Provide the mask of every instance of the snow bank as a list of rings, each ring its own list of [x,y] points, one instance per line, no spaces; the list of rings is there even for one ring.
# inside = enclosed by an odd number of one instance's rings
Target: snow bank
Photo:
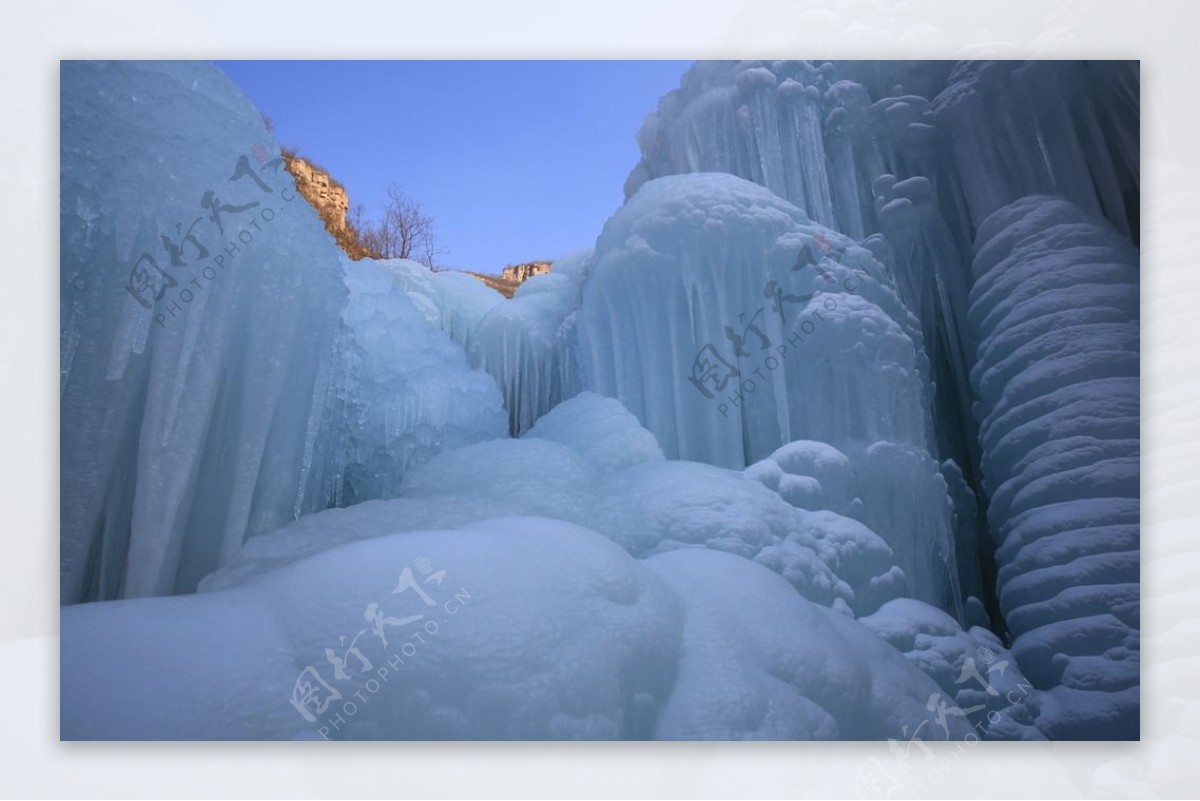
[[[583,391],[570,400],[549,411],[524,435],[528,438],[543,438],[564,444],[588,458],[604,471],[615,471],[646,462],[662,462],[665,458],[656,440],[619,401]]]
[[[446,452],[409,472],[396,499],[308,515],[278,531],[249,540],[232,563],[204,580],[200,589],[207,591],[242,585],[281,566],[352,540],[399,531],[457,527],[497,517],[537,515],[593,528],[638,558],[674,549],[699,547],[732,553],[752,559],[783,575],[807,600],[852,614],[868,614],[886,600],[908,593],[903,571],[885,540],[862,523],[828,511],[811,512],[789,505],[773,492],[739,472],[693,462],[664,461],[652,438],[617,401],[583,393],[554,409],[522,440],[497,439]],[[612,441],[635,443],[635,449],[616,452],[608,449]]]
[[[506,518],[454,530],[390,534],[383,518],[366,541],[344,545],[266,574],[247,586],[197,595],[89,604],[64,608],[62,616],[62,736],[66,739],[806,739],[899,737],[916,721],[925,719],[937,685],[876,637],[849,619],[810,604],[770,570],[733,555],[693,549],[671,552],[641,563],[587,528],[538,518]],[[932,727],[924,739],[964,738],[966,722],[948,716],[944,735]]]
[[[656,727],[656,739],[907,739],[905,733],[931,717],[927,702],[938,692],[935,683],[906,664],[900,655],[855,622],[807,602],[776,576],[745,560],[712,551],[680,550],[650,558],[647,563],[682,598],[685,614],[676,684]],[[963,739],[971,729],[961,717],[947,716],[945,731],[934,725],[921,732],[924,740]]]
[[[348,545],[281,569],[244,588],[189,596],[65,607],[62,616],[62,737],[69,739],[645,739],[652,735],[655,715],[673,688],[683,614],[678,599],[651,571],[600,536],[567,523],[527,518],[494,521],[460,530],[399,534]]]

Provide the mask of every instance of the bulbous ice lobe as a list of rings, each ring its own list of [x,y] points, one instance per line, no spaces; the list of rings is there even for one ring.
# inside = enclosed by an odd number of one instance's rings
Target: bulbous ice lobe
[[[958,614],[959,597],[946,484],[930,452],[929,385],[915,320],[896,296],[890,277],[870,253],[839,234],[812,223],[793,205],[759,186],[726,174],[675,175],[647,182],[606,225],[600,237],[575,322],[580,385],[621,401],[655,436],[667,456],[739,468],[766,457],[793,440],[816,440],[842,451],[858,471],[863,521],[891,545],[915,596]]]

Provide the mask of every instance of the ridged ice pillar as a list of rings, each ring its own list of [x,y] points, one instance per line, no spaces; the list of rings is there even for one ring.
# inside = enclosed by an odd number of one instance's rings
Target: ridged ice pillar
[[[1101,218],[1060,199],[1032,195],[1002,208],[988,218],[977,237],[969,315],[979,346],[971,380],[976,391],[985,488],[990,496],[989,523],[997,548],[999,600],[1021,670],[1043,692],[1038,728],[1053,739],[1137,738],[1139,722],[1139,270],[1137,249]]]

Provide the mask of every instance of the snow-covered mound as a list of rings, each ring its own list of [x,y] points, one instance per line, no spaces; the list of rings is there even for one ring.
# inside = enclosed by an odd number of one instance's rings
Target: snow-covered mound
[[[598,739],[651,737],[655,710],[665,702],[673,682],[682,625],[681,603],[648,569],[603,538],[573,525],[537,519],[494,521],[457,531],[414,532],[348,545],[284,568],[245,588],[198,595],[71,607],[63,611],[63,736],[72,739],[295,739]]]
[[[198,595],[89,604],[64,608],[62,615],[62,736],[67,739],[475,739],[884,738],[923,717],[936,684],[872,634],[847,618],[811,605],[771,572],[740,557],[704,551],[675,552],[642,563],[587,528],[543,519],[510,517],[455,530],[388,535],[386,520],[365,541],[336,548],[265,575],[251,586]],[[952,716],[944,733],[930,730],[925,739],[963,738],[970,727]]]
[[[943,697],[952,701],[978,731],[994,739],[1045,739],[1036,725],[1039,708],[1039,692],[1022,674],[1013,656],[990,629],[975,626],[965,630],[949,615],[920,601],[904,598],[890,601],[873,614],[859,619],[860,623],[902,653],[908,661],[934,680],[943,692]]]
[[[863,516],[863,504],[859,497],[852,463],[844,453],[825,443],[797,439],[783,446],[768,457],[748,467],[746,473],[777,492],[792,505],[808,509],[827,509],[856,518]]]
[[[662,462],[665,458],[657,441],[619,401],[583,391],[567,402],[556,407],[539,419],[536,425],[526,433],[525,437],[549,439],[570,447],[591,460],[602,470],[615,471],[646,462]]]
[[[684,613],[681,654],[675,685],[656,727],[657,739],[901,739],[916,721],[930,719],[929,699],[937,696],[937,686],[902,663],[900,656],[853,621],[805,601],[784,582],[742,558],[710,551],[680,550],[653,557],[646,562],[682,598]],[[946,716],[944,731],[931,726],[925,739],[964,739],[971,729],[961,717]]]
[[[470,371],[461,347],[426,324],[408,296],[395,286],[397,271],[363,262],[347,265],[312,208],[300,198],[259,113],[217,67],[202,62],[70,62],[62,70],[61,237],[61,598],[65,602],[192,591],[202,577],[230,559],[247,536],[273,530],[301,514],[352,501],[394,495],[407,468],[441,450],[503,433],[502,400],[486,375]],[[480,312],[478,295],[473,304],[443,302],[452,333]]]
[[[972,378],[978,394],[984,476],[990,499],[988,517],[997,546],[999,597],[1021,669],[1034,685],[1045,690],[1039,728],[1050,738],[1136,738],[1139,724],[1139,273],[1137,250],[1107,223],[1064,200],[1032,195],[995,212],[981,228],[976,249],[970,317],[980,343]]]
[[[202,581],[201,590],[210,591],[244,584],[277,568],[350,541],[384,533],[460,526],[499,517],[536,515],[589,527],[614,541],[633,556],[641,557],[676,549],[701,547],[736,554],[759,562],[785,578],[809,601],[853,614],[868,614],[887,600],[907,594],[905,575],[886,540],[862,523],[827,510],[811,511],[795,507],[744,473],[698,463],[663,460],[652,436],[616,401],[584,393],[558,406],[521,440],[495,439],[444,453],[409,472],[396,499],[307,515],[275,532],[248,540],[232,563]]]

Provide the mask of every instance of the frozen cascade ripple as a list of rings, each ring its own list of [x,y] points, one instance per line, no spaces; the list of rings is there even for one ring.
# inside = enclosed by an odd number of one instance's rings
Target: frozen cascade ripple
[[[1012,650],[1027,677],[1044,693],[1039,728],[1050,738],[1138,737],[1139,722],[1139,508],[1139,274],[1137,249],[1105,221],[1062,199],[1033,195],[997,210],[982,226],[976,248],[970,318],[980,344],[972,379],[977,391],[984,474],[991,501],[988,514],[997,548],[999,598],[1013,639]]]

